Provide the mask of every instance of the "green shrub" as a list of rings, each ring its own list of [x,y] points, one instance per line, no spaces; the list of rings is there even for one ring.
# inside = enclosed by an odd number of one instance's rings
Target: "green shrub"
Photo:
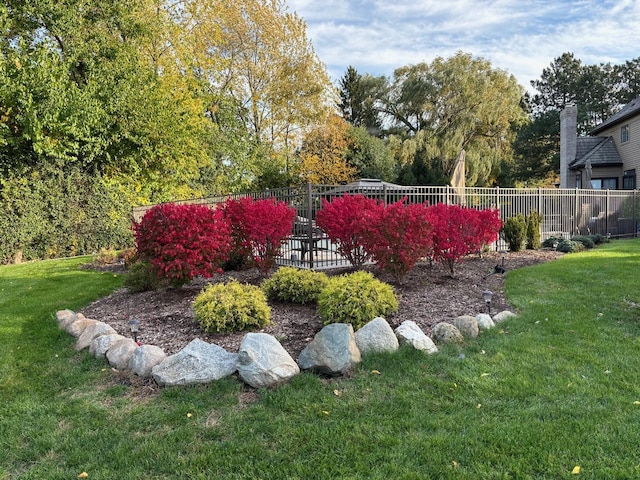
[[[564,237],[553,236],[548,238],[543,242],[542,241],[542,246],[546,248],[554,248],[554,244],[557,247],[560,243],[564,241]]]
[[[589,237],[593,242],[595,245],[599,245],[603,243],[608,243],[611,241],[606,236],[599,234],[594,234],[589,236]]]
[[[533,210],[526,218],[526,249],[539,249],[541,244],[540,237],[540,228],[541,218],[537,211]]]
[[[520,251],[525,243],[526,237],[527,227],[524,215],[520,213],[513,217],[507,219],[504,224],[502,230],[504,239],[507,244],[510,251],[515,252]]]
[[[269,278],[262,282],[261,287],[269,299],[287,302],[303,304],[310,303],[316,303],[320,293],[327,285],[329,280],[326,274],[309,270],[303,270],[292,267],[281,267]]]
[[[570,240],[563,240],[558,244],[557,251],[568,253],[572,253],[579,252],[585,249],[584,245],[582,243]]]
[[[576,235],[571,238],[572,241],[582,243],[586,249],[589,249],[594,248],[595,244],[593,240],[588,236]]]
[[[127,274],[124,280],[124,286],[128,288],[130,292],[139,292],[159,289],[161,283],[156,273],[148,262],[138,261],[129,266]]]
[[[246,284],[241,284],[234,279],[226,283],[220,283],[209,285],[197,296],[193,304],[195,316],[203,330],[207,332],[239,331],[253,327],[263,327],[270,324],[270,310],[264,293],[259,287]]]
[[[369,272],[359,271],[349,274],[330,278],[328,284],[322,291],[318,299],[318,311],[325,325],[332,323],[351,323],[356,330],[377,316],[384,316],[398,309],[398,302],[391,286],[380,281]]]

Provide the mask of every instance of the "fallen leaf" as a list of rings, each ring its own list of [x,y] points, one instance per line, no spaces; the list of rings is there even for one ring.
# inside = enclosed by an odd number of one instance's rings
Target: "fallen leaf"
[[[86,478],[88,477],[88,473],[84,471],[78,475],[77,478]]]
[[[375,369],[371,371],[371,373],[377,375],[381,375],[381,372],[377,370],[376,371]]]
[[[454,468],[457,468],[458,466],[458,462],[454,461],[452,461],[452,464]]]
[[[579,466],[575,466],[572,471],[571,473],[575,475],[580,474],[581,470],[581,467]]]
[[[636,405],[640,405],[640,401],[634,401],[633,404]]]
[[[187,417],[190,418],[193,416],[192,413],[188,412],[190,413],[187,413]]]
[[[491,376],[490,375],[490,373],[485,373],[487,372],[483,373],[482,372],[481,377]]]
[[[322,411],[323,414],[328,415],[329,415],[329,411]]]
[[[482,406],[481,402],[480,404],[479,402],[476,407],[476,408],[480,409]]]
[[[339,390],[335,389],[334,388],[333,393],[336,396],[340,396],[341,394],[341,392]]]

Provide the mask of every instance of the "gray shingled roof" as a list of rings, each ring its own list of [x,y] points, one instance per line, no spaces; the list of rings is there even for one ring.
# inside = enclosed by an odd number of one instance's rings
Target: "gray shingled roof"
[[[636,98],[623,107],[620,111],[610,117],[591,131],[591,135],[595,135],[600,132],[610,127],[623,122],[632,117],[640,114],[640,98]]]
[[[588,159],[593,167],[610,167],[620,166],[623,164],[612,137],[577,137],[576,159],[570,163],[569,168],[574,170],[584,168]]]

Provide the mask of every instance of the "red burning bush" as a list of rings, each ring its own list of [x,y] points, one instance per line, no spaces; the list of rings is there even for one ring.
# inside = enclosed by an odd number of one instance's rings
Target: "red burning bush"
[[[181,205],[169,203],[152,207],[139,222],[133,225],[137,248],[141,257],[152,265],[159,278],[168,280],[172,283],[179,285],[187,283],[195,276],[209,277],[219,270],[222,263],[226,260],[231,241],[230,228],[221,211],[212,209],[206,206],[189,204]]]
[[[367,230],[371,228],[372,214],[378,210],[378,203],[374,200],[361,195],[348,195],[336,198],[332,202],[322,199],[322,209],[316,214],[316,223],[329,237],[337,246],[336,251],[350,262],[354,267],[360,267],[369,260],[371,255],[365,248],[365,237]]]
[[[250,197],[244,197],[240,199],[230,199],[225,203],[223,210],[231,225],[233,242],[233,253],[241,258],[248,258],[265,276],[275,263],[275,257],[279,254],[282,243],[292,232],[296,211],[285,203],[272,199],[255,200]]]

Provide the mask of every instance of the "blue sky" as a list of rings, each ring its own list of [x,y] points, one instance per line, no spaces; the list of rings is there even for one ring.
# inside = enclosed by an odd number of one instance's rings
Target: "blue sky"
[[[530,81],[539,79],[543,69],[564,52],[571,52],[585,64],[622,63],[640,56],[640,0],[358,0],[286,0],[289,10],[297,12],[307,22],[307,34],[334,82],[341,78],[350,64],[361,73],[392,76],[394,69],[406,65],[432,61],[437,55],[446,58],[460,51],[489,60],[494,68],[500,68],[514,75],[522,86],[531,91]]]

